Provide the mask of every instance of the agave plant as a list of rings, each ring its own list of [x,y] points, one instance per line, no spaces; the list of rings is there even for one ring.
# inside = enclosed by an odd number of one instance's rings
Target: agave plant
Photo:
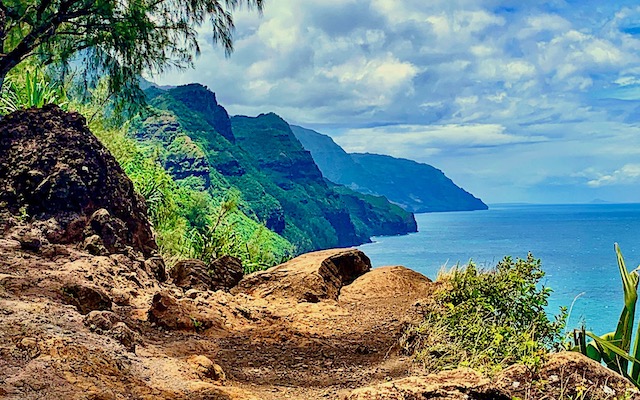
[[[54,103],[65,109],[67,102],[67,96],[62,86],[53,83],[48,80],[46,76],[37,69],[26,69],[23,76],[18,78],[7,79],[0,94],[0,114],[7,114],[22,109],[34,107],[40,108],[47,104]]]
[[[640,266],[631,272],[627,270],[622,253],[616,242],[615,247],[618,265],[623,285],[624,297],[624,306],[615,332],[599,336],[583,329],[575,332],[576,349],[590,358],[599,362],[603,362],[611,369],[628,378],[631,382],[640,388],[640,328],[636,334],[632,352],[631,345],[633,333],[635,312],[638,295],[637,289],[640,276],[638,272]],[[587,337],[593,339],[589,343],[585,342]]]

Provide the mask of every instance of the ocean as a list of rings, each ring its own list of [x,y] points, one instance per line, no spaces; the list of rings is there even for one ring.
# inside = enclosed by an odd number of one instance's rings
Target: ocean
[[[636,268],[640,262],[640,204],[590,204],[585,205],[495,205],[484,211],[416,214],[419,233],[402,236],[372,238],[375,242],[358,247],[370,257],[374,267],[386,265],[404,265],[435,280],[440,268],[466,264],[470,259],[478,266],[489,268],[494,266],[506,255],[523,258],[530,252],[542,261],[542,267],[546,274],[541,283],[553,290],[547,311],[555,315],[561,305],[572,309],[566,328],[571,329],[583,326],[600,335],[614,330],[622,309],[622,289],[613,243],[619,243],[629,270]]]

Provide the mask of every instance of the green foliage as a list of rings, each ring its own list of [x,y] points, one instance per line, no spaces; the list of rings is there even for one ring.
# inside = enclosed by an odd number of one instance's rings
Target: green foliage
[[[0,94],[0,114],[7,114],[22,109],[35,107],[40,108],[47,104],[53,103],[65,109],[68,103],[66,93],[63,86],[52,82],[44,72],[40,68],[24,67],[14,72],[6,81]]]
[[[241,197],[239,191],[220,185],[215,191],[203,190],[202,183],[198,178],[188,177],[177,183],[162,165],[160,152],[155,142],[139,142],[129,135],[130,129],[129,125],[114,126],[104,115],[109,96],[106,84],[102,84],[93,90],[92,103],[73,103],[73,107],[89,117],[91,130],[111,152],[133,182],[136,189],[146,200],[150,219],[155,231],[158,245],[163,256],[171,262],[183,258],[199,258],[208,263],[221,255],[230,255],[240,258],[247,271],[256,269],[256,260],[266,260],[258,267],[263,268],[272,266],[293,253],[292,245],[283,238],[268,230],[261,235],[259,240],[252,239],[256,233],[262,231],[263,225],[249,218],[237,208]],[[188,139],[183,142],[195,153],[199,151],[195,143]]]
[[[529,253],[526,259],[513,260],[506,256],[493,270],[485,271],[479,270],[471,263],[462,269],[457,267],[439,277],[442,286],[437,290],[433,303],[426,305],[424,311],[424,321],[418,326],[409,328],[402,337],[401,344],[406,351],[412,354],[429,369],[444,369],[464,365],[490,372],[519,361],[533,368],[540,365],[547,351],[559,347],[566,318],[566,309],[562,308],[560,313],[552,322],[544,311],[551,289],[537,286],[544,275],[540,262]]]
[[[614,245],[617,257],[618,267],[623,285],[624,299],[624,306],[615,332],[608,333],[599,337],[591,332],[585,332],[584,328],[580,331],[575,332],[576,350],[599,362],[604,361],[608,367],[626,377],[637,386],[640,387],[640,327],[636,333],[633,353],[631,350],[631,345],[633,333],[636,305],[638,296],[637,289],[640,275],[639,274],[640,266],[631,272],[627,270],[622,253],[617,243]],[[587,344],[586,337],[590,337],[592,341]]]
[[[79,80],[87,85],[93,85],[103,76],[109,76],[109,92],[126,101],[140,101],[142,93],[139,88],[139,78],[143,72],[160,73],[170,68],[184,68],[192,65],[193,55],[199,53],[198,30],[208,19],[212,23],[212,42],[221,42],[228,54],[232,51],[232,33],[234,26],[232,12],[242,5],[262,9],[262,0],[193,0],[186,2],[175,0],[142,1],[84,0],[52,1],[48,0],[3,0],[0,4],[0,88],[7,73],[22,61],[35,55],[45,64],[53,63],[62,67],[61,76],[69,69],[71,61],[81,61],[72,67],[80,72]]]

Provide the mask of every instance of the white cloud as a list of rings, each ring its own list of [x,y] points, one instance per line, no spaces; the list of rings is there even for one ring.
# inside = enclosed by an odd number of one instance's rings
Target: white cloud
[[[598,2],[516,2],[507,12],[494,0],[307,0],[281,0],[265,3],[264,17],[244,11],[237,14],[236,52],[229,59],[203,35],[203,52],[195,71],[163,76],[159,84],[178,84],[198,81],[210,87],[231,113],[256,114],[273,110],[287,120],[331,132],[351,150],[381,152],[440,163],[450,175],[461,174],[461,182],[475,187],[497,187],[499,174],[505,187],[530,187],[529,182],[541,182],[549,176],[569,176],[594,164],[605,171],[616,171],[620,165],[634,165],[640,148],[638,105],[640,78],[640,38],[624,29],[640,21],[640,9],[630,1]],[[529,167],[513,167],[520,159],[512,154],[513,146],[527,147]],[[602,186],[614,172],[588,177]],[[474,172],[481,163],[483,170],[496,172],[478,175]],[[467,161],[476,165],[469,170],[464,169]],[[465,163],[454,158],[462,153]]]
[[[382,153],[395,152],[397,156],[408,157],[413,150],[421,149],[421,155],[426,153],[433,154],[447,151],[452,148],[473,148],[492,147],[504,145],[540,142],[548,140],[542,136],[524,136],[509,134],[504,126],[493,124],[476,124],[464,125],[450,124],[448,125],[400,125],[366,128],[350,129],[335,140],[348,151],[357,152],[365,148]]]
[[[634,184],[640,184],[640,164],[627,164],[609,174],[598,174],[598,177],[587,182],[588,186],[592,187],[596,187],[616,185],[625,184],[623,185]]]

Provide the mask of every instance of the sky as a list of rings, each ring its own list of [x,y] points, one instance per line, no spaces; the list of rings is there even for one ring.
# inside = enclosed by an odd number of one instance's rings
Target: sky
[[[198,82],[210,88],[230,114],[255,115],[273,111],[288,121],[329,135],[348,152],[372,152],[421,161],[443,170],[453,181],[486,202],[577,203],[596,201],[640,202],[640,5],[633,1],[554,0],[550,1],[438,0],[266,0],[263,15],[245,10],[235,13],[234,53],[228,59],[204,27],[201,31],[201,52],[194,69],[153,77],[158,84],[174,85]]]

